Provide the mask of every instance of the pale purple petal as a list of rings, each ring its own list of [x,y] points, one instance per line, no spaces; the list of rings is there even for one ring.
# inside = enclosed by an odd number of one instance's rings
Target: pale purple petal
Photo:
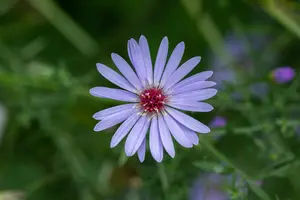
[[[146,146],[146,139],[145,137],[141,145],[138,150],[138,157],[141,163],[142,162],[145,160]]]
[[[196,74],[181,81],[173,86],[174,87],[178,88],[179,87],[187,85],[193,83],[200,81],[204,81],[211,77],[213,74],[213,72],[211,71],[203,71],[205,72],[201,72]]]
[[[183,55],[185,47],[184,42],[181,42],[176,46],[169,59],[162,77],[160,82],[159,86],[162,87],[164,86],[168,79],[177,68],[179,65]]]
[[[133,102],[137,102],[139,101],[139,97],[137,95],[127,91],[119,89],[116,89],[104,87],[95,87],[91,89],[90,90],[90,94],[97,97],[112,99],[122,101]]]
[[[172,137],[168,128],[167,125],[166,125],[162,115],[158,115],[158,121],[160,137],[163,145],[167,153],[173,158],[175,157],[175,150],[173,142]]]
[[[205,125],[197,120],[175,109],[168,107],[166,107],[167,112],[179,122],[188,128],[194,131],[201,133],[208,133],[210,132],[210,128]]]
[[[161,43],[157,54],[154,70],[154,86],[158,86],[164,69],[166,62],[168,51],[168,38],[166,37],[164,37]]]
[[[213,108],[210,104],[202,102],[188,101],[181,101],[179,102],[173,102],[166,104],[168,105],[175,108],[182,110],[196,112],[209,112],[213,110]]]
[[[135,154],[138,149],[143,141],[145,137],[149,127],[150,121],[146,115],[145,115],[141,117],[134,126],[128,136],[125,143],[125,152],[127,156],[131,156]]]
[[[98,122],[94,128],[94,131],[101,131],[111,127],[122,122],[128,118],[131,115],[136,112],[134,109],[127,109],[120,112],[116,113],[104,118],[102,121]]]
[[[171,133],[177,142],[184,147],[189,148],[191,148],[193,145],[191,141],[189,139],[185,133],[180,127],[177,123],[171,116],[170,114],[166,113],[163,116],[166,123]]]
[[[150,151],[153,157],[157,162],[161,162],[163,158],[163,148],[162,143],[160,137],[159,131],[158,124],[157,116],[154,116],[152,119],[150,130],[150,138],[149,143],[150,147]]]
[[[136,71],[139,78],[143,85],[144,87],[146,84],[146,70],[144,62],[144,60],[141,49],[139,45],[134,39],[130,39],[128,42],[128,53],[131,61]]]
[[[197,134],[193,131],[190,129],[189,129],[185,126],[179,123],[178,123],[183,131],[184,131],[189,138],[190,140],[193,144],[194,145],[198,145],[199,143],[199,138]]]
[[[102,120],[104,118],[116,113],[121,112],[128,109],[135,109],[136,104],[125,104],[123,105],[116,106],[109,108],[105,109],[98,112],[93,115],[93,118],[97,120]]]
[[[189,93],[184,93],[176,95],[172,95],[170,98],[170,103],[186,101],[201,101],[206,100],[216,95],[217,91],[216,89],[204,89],[204,90],[188,92]]]
[[[144,58],[144,62],[146,69],[146,76],[148,83],[148,84],[152,85],[153,83],[153,72],[151,56],[148,43],[146,37],[142,35],[139,40],[139,44],[141,49],[143,58]]]
[[[178,87],[174,87],[169,90],[168,93],[173,95],[175,94],[179,94],[187,92],[196,91],[194,90],[199,90],[211,87],[215,85],[216,85],[216,83],[212,81],[198,81],[200,82],[191,83],[187,85]]]
[[[111,142],[110,147],[112,148],[119,144],[121,141],[128,133],[135,124],[140,117],[140,115],[136,113],[134,113],[127,119],[121,125],[117,130],[113,136]]]
[[[143,87],[141,83],[136,74],[127,62],[120,56],[118,54],[112,53],[111,55],[112,59],[116,66],[119,70],[130,83],[140,91],[144,90],[143,89]]]
[[[201,58],[202,57],[197,56],[190,59],[180,66],[168,79],[165,85],[164,84],[164,89],[168,90],[171,87],[177,83],[183,78],[196,67],[196,65],[200,62]]]
[[[134,93],[138,93],[137,92],[136,88],[135,88],[122,76],[110,68],[100,63],[97,63],[97,68],[100,74],[110,81],[111,82],[120,87],[126,90],[130,91]]]

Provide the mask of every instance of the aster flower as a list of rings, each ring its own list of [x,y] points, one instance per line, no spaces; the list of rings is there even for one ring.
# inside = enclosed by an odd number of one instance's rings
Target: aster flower
[[[294,79],[295,75],[295,72],[293,68],[287,66],[285,67],[280,67],[273,70],[271,75],[275,82],[279,83],[280,84],[286,83]]]
[[[183,42],[179,43],[171,54],[167,62],[168,46],[168,38],[164,37],[159,48],[153,70],[148,43],[145,37],[141,36],[138,42],[133,39],[128,40],[128,55],[134,69],[119,55],[112,53],[112,59],[122,75],[102,64],[98,63],[97,66],[98,71],[107,79],[123,89],[115,89],[104,87],[95,87],[90,90],[91,95],[102,98],[107,98],[127,102],[129,103],[117,106],[100,111],[93,115],[93,118],[101,121],[94,126],[94,131],[101,131],[118,124],[122,123],[113,136],[111,142],[110,147],[112,148],[119,144],[121,140],[127,136],[125,143],[125,152],[127,156],[131,156],[137,153],[141,163],[145,158],[147,134],[149,130],[149,142],[150,152],[156,161],[161,162],[163,158],[163,153],[164,149],[172,158],[176,155],[172,137],[183,147],[190,148],[198,144],[199,140],[197,133],[207,133],[211,131],[206,125],[178,110],[198,112],[209,112],[214,108],[210,105],[201,101],[211,98],[217,93],[216,89],[208,88],[216,84],[211,81],[206,81],[214,73],[210,71],[201,72],[183,80],[186,75],[193,70],[200,61],[200,57],[194,57],[180,65],[185,46]]]

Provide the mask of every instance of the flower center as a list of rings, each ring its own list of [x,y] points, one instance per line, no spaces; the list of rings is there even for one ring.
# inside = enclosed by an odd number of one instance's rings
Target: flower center
[[[163,94],[161,89],[155,88],[151,88],[143,91],[140,95],[140,104],[144,111],[148,113],[154,112],[158,112],[162,110],[164,108],[164,104],[166,100],[166,96]]]

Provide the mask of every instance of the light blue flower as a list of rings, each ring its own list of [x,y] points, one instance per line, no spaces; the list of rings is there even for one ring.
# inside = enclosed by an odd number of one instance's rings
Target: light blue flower
[[[113,136],[110,144],[111,148],[115,147],[121,140],[127,136],[125,144],[125,152],[127,156],[131,156],[137,153],[141,162],[143,162],[145,157],[147,135],[149,130],[149,141],[150,151],[154,159],[158,162],[162,162],[164,149],[171,157],[175,157],[175,150],[172,137],[183,147],[190,148],[198,144],[199,140],[197,133],[207,133],[211,131],[206,125],[178,110],[198,112],[208,112],[214,109],[212,105],[200,101],[206,100],[214,96],[218,90],[210,88],[216,84],[213,81],[205,81],[212,76],[213,72],[209,71],[202,72],[185,79],[183,78],[194,69],[200,61],[200,57],[194,57],[180,65],[185,46],[183,42],[179,43],[172,52],[169,59],[167,61],[168,49],[168,38],[164,37],[160,45],[153,69],[148,43],[145,37],[141,36],[138,42],[133,39],[128,40],[128,54],[133,68],[119,55],[112,53],[112,59],[122,75],[102,64],[98,63],[97,66],[98,71],[107,79],[118,86],[123,89],[115,89],[104,87],[95,87],[90,90],[91,95],[102,98],[107,98],[127,102],[129,103],[117,106],[100,111],[94,114],[93,118],[101,121],[94,127],[94,131],[101,131],[118,124],[122,123]]]

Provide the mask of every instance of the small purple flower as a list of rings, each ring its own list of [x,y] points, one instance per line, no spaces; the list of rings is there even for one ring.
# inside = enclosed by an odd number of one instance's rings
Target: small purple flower
[[[276,69],[272,71],[272,77],[275,81],[276,82],[280,84],[286,83],[292,80],[295,76],[295,72],[293,68],[286,66],[287,67],[282,67],[276,68]]]
[[[220,116],[217,116],[211,121],[210,126],[211,128],[215,128],[222,127],[226,126],[227,122],[227,121],[224,117]]]
[[[208,88],[215,85],[215,82],[210,81],[206,81],[214,73],[211,71],[207,71],[196,74],[188,78],[183,79],[187,74],[193,70],[200,61],[200,57],[193,57],[179,66],[183,55],[185,46],[183,42],[179,43],[171,54],[167,62],[168,46],[168,38],[164,37],[160,45],[155,63],[153,69],[148,43],[145,37],[141,36],[138,42],[132,38],[128,42],[128,51],[129,57],[134,69],[119,55],[112,53],[112,59],[122,75],[102,64],[98,63],[97,66],[98,71],[107,79],[123,89],[115,89],[104,87],[95,87],[90,90],[90,94],[97,97],[113,99],[130,103],[113,107],[100,111],[93,115],[93,118],[101,121],[94,127],[94,131],[101,131],[118,124],[122,123],[113,136],[110,144],[111,148],[115,147],[121,140],[127,136],[125,144],[125,152],[127,156],[131,156],[137,153],[141,162],[144,161],[146,149],[146,136],[149,129],[149,141],[150,151],[154,159],[158,162],[162,162],[164,149],[173,158],[175,155],[175,150],[172,138],[172,135],[178,143],[186,148],[190,148],[199,143],[199,139],[196,132],[203,133],[207,133],[211,131],[207,126],[178,110],[198,112],[208,112],[214,109],[212,106],[201,101],[211,98],[217,93],[216,89]]]

